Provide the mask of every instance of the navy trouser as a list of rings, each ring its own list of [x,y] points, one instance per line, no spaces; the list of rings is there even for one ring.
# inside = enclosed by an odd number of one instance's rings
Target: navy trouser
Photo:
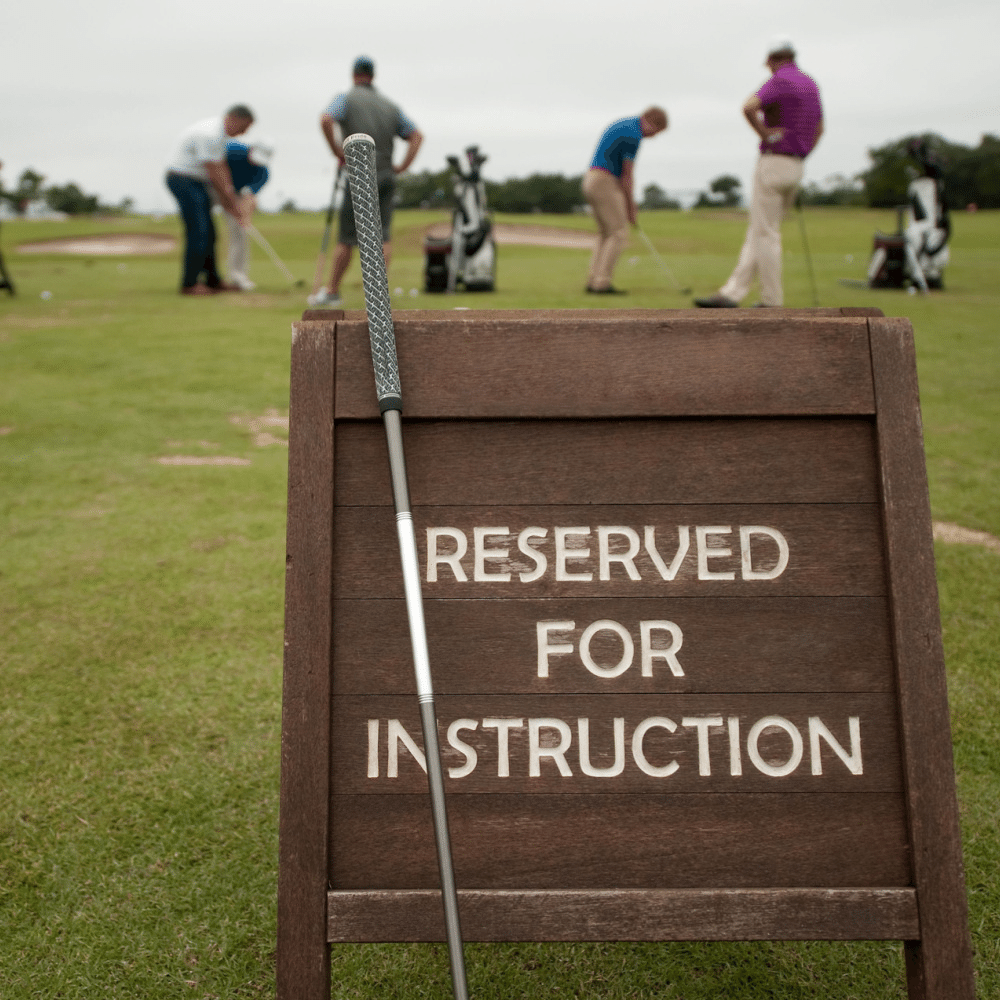
[[[167,172],[166,183],[179,205],[186,232],[186,240],[183,269],[182,289],[196,285],[199,277],[204,271],[206,284],[210,287],[217,287],[222,283],[217,268],[215,254],[216,233],[211,213],[212,203],[207,184],[201,180],[173,172]]]

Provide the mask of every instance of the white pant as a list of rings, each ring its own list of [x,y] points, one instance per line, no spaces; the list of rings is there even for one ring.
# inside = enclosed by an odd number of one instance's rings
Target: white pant
[[[774,154],[762,154],[759,158],[754,177],[747,232],[737,265],[719,293],[739,303],[747,294],[755,275],[759,280],[762,305],[780,307],[783,303],[782,273],[781,223],[787,210],[791,207],[804,171],[803,161],[796,157]]]
[[[246,230],[238,224],[237,220],[227,212],[223,212],[228,232],[228,269],[227,274],[231,279],[235,274],[247,279],[249,268],[249,239]]]

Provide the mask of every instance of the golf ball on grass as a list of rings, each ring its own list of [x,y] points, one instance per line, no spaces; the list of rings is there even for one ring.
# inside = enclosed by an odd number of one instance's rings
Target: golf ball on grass
[[[48,290],[45,290],[40,293],[40,298],[46,301],[52,299],[52,292]]]

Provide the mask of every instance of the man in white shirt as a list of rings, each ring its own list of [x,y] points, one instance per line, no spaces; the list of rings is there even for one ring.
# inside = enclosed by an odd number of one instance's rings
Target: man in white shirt
[[[244,105],[234,105],[220,118],[213,118],[194,124],[181,134],[167,170],[166,183],[178,203],[184,223],[186,240],[180,294],[195,295],[209,295],[238,288],[223,283],[217,269],[215,254],[216,235],[211,213],[213,191],[223,209],[244,225],[248,222],[247,208],[236,195],[226,157],[226,139],[244,134],[254,121],[253,113]],[[204,273],[204,283],[198,281]]]

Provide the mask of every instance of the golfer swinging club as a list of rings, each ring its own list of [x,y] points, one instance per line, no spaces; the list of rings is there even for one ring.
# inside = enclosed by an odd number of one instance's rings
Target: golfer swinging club
[[[694,299],[695,305],[705,308],[736,308],[748,292],[755,274],[759,280],[762,307],[779,307],[783,305],[781,223],[785,213],[791,206],[804,172],[804,159],[814,148],[823,132],[822,108],[817,84],[797,67],[794,45],[787,37],[779,37],[771,43],[765,64],[772,73],[770,80],[746,101],[742,110],[749,124],[760,137],[760,155],[755,171],[746,237],[736,266],[725,285],[713,296]]]

